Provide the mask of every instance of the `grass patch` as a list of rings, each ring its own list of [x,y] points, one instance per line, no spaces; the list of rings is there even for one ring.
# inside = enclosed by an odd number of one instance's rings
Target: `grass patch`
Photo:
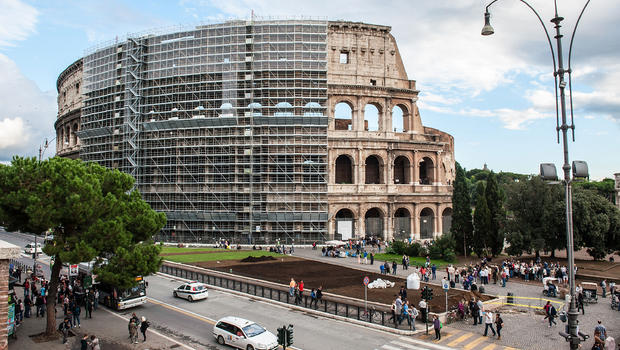
[[[173,253],[190,252],[209,251],[213,251],[222,250],[224,249],[218,248],[196,247],[183,247],[183,248],[167,246],[163,246],[161,252],[162,254]]]
[[[257,251],[251,250],[253,251],[224,251],[215,253],[199,254],[178,255],[166,256],[163,258],[166,260],[182,263],[188,263],[208,261],[240,260],[245,258],[249,256],[256,257],[265,256],[269,256],[280,257],[284,255],[267,251],[263,251],[259,250]]]
[[[375,260],[388,261],[393,262],[391,261],[396,261],[399,266],[402,262],[402,255],[381,253],[375,253]],[[417,266],[415,265],[421,266],[425,264],[427,258],[419,257],[410,257],[410,266]],[[431,259],[431,264],[435,264],[437,267],[441,267],[450,265],[451,263],[438,259]]]

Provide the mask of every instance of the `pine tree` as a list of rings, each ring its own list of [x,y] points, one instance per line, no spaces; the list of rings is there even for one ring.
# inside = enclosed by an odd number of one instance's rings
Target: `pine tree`
[[[473,232],[471,200],[464,169],[456,161],[456,176],[453,186],[452,207],[453,211],[452,220],[451,232],[456,241],[456,250],[460,253],[466,255],[470,251],[472,244],[471,240]]]
[[[484,193],[485,191],[485,186],[483,182],[479,182],[476,190],[477,194],[477,201],[474,213],[474,230],[472,246],[474,251],[479,257],[483,256],[487,247],[486,243],[490,230],[490,214]]]
[[[488,236],[485,239],[487,247],[490,247],[492,255],[497,256],[503,250],[504,238],[504,234],[501,226],[504,220],[505,213],[502,199],[499,191],[496,174],[492,172],[488,175],[485,190],[485,197],[490,216],[489,215],[490,220]]]

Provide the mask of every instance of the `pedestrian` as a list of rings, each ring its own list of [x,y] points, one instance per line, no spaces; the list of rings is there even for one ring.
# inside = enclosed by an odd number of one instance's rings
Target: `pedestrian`
[[[442,325],[437,316],[438,315],[433,315],[433,329],[434,327],[436,337],[435,340],[441,340],[441,331]]]
[[[401,316],[400,320],[399,325],[402,324],[402,320],[405,319],[407,320],[409,327],[411,327],[411,321],[410,317],[408,301],[405,300],[403,303]]]
[[[478,312],[479,318],[478,323],[481,325],[483,321],[484,305],[481,299],[479,299],[477,300]]]
[[[395,306],[395,312],[397,319],[398,324],[401,324],[402,322],[402,313],[403,303],[402,299],[400,295],[398,295],[397,297],[396,295]]]
[[[131,317],[129,321],[128,326],[129,337],[131,340],[131,331],[132,323],[138,324],[139,323],[139,319],[136,314],[137,313],[133,312]]]
[[[94,335],[92,335],[90,339],[91,339],[91,350],[100,350],[99,339]]]
[[[605,298],[606,298],[606,292],[607,284],[605,279],[603,279],[600,283],[600,284],[602,291],[602,297]]]
[[[396,261],[393,261],[392,264],[392,274],[395,275],[396,275],[397,269],[397,265]]]
[[[295,280],[292,277],[291,280],[289,284],[289,293],[292,298],[294,295],[296,284]]]
[[[138,330],[138,321],[136,321],[133,319],[132,319],[129,324],[129,328],[130,342],[134,344],[137,344]]]
[[[312,288],[310,293],[311,301],[309,307],[310,308],[312,308],[313,303],[316,303],[317,301],[316,296],[316,292],[314,288]]]
[[[396,328],[398,327],[398,324],[396,310],[396,297],[395,299],[392,303],[390,309],[391,313],[391,317],[387,320],[389,321],[393,321]]]
[[[299,303],[301,304],[303,300],[304,287],[304,283],[303,280],[300,280],[298,287],[299,287]]]
[[[485,327],[484,336],[487,336],[489,327],[493,333],[493,336],[497,335],[494,328],[493,327],[494,318],[493,320],[493,314],[491,311],[488,311],[484,312]]]
[[[86,334],[84,334],[84,335],[80,342],[80,350],[88,350],[89,342],[88,343],[89,336]]]
[[[75,303],[72,313],[73,317],[73,321],[74,327],[76,324],[78,328],[81,328],[80,319],[81,309],[78,303]]]
[[[432,275],[432,279],[435,280],[436,278],[436,270],[437,268],[435,264],[433,263],[431,267]]]
[[[363,262],[365,265],[368,264],[368,252],[364,250],[363,255]]]
[[[36,294],[36,299],[35,303],[36,309],[36,317],[40,317],[39,316],[43,317],[44,315],[44,302],[42,297],[40,294]]]
[[[86,301],[86,317],[91,318],[92,318],[92,313],[94,306],[94,296],[92,291],[90,291],[87,296]]]
[[[23,312],[24,308],[23,303],[21,299],[18,299],[18,300],[15,307],[15,313],[16,317],[15,318],[17,322],[16,323],[18,324],[22,322],[23,318]]]
[[[414,308],[416,307],[412,305],[410,305],[411,323],[411,330],[415,331],[415,321],[419,313],[418,309]]]
[[[96,310],[98,309],[99,297],[99,291],[96,289],[95,288],[94,295],[94,305],[93,303],[94,310]]]
[[[499,340],[501,340],[501,329],[503,328],[504,324],[502,318],[500,317],[500,313],[496,313],[496,317],[495,322],[497,331],[498,339]]]
[[[380,271],[381,275],[384,275],[385,273],[385,268],[384,264],[381,264],[380,267]]]
[[[598,323],[596,327],[595,326],[595,331],[599,331],[600,332],[600,336],[603,342],[606,338],[607,337],[606,328],[602,323],[600,319],[596,322]]]
[[[63,337],[62,342],[64,345],[67,341],[68,335],[68,331],[71,327],[68,319],[65,316],[65,318],[61,324],[59,325],[58,329],[62,334]]]
[[[418,305],[419,309],[419,310],[421,313],[421,318],[422,320],[426,325],[427,321],[427,304],[424,299],[421,299]]]
[[[552,327],[552,324],[558,325],[557,324],[554,319],[557,315],[557,311],[555,307],[551,304],[549,305],[548,311],[549,327]]]
[[[150,322],[148,321],[147,321],[146,317],[142,316],[140,326],[140,330],[143,336],[143,342],[146,342],[146,332],[149,326],[150,326]]]
[[[604,340],[600,337],[602,336],[600,331],[599,330],[595,330],[594,335],[594,344],[592,348],[592,350],[603,350],[604,344]]]
[[[390,265],[386,260],[384,264],[385,266],[385,271],[388,276],[390,273]]]
[[[371,252],[370,255],[370,264],[373,265],[374,263],[374,252]]]
[[[477,325],[478,324],[480,308],[479,310],[478,305],[476,302],[474,297],[472,299],[469,304],[470,312],[472,316],[474,322],[473,325]]]
[[[316,298],[317,300],[315,304],[315,307],[318,308],[318,304],[319,302],[322,303],[322,285],[317,289],[316,294]]]
[[[583,315],[585,315],[584,300],[583,292],[579,292],[577,295],[577,310],[578,312],[581,308],[582,314]]]

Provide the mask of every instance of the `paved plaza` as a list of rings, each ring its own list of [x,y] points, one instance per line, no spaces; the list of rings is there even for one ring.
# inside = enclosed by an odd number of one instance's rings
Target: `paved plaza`
[[[454,348],[481,349],[485,350],[511,348],[524,349],[550,349],[568,346],[563,337],[557,333],[567,325],[556,318],[558,325],[550,328],[542,313],[532,308],[503,306],[501,311],[505,326],[502,330],[502,338],[499,342],[495,337],[483,337],[484,325],[474,326],[471,319],[466,322],[458,321],[444,327],[442,341],[436,343]],[[602,298],[599,294],[598,303],[587,305],[585,309],[585,315],[579,314],[580,331],[592,337],[584,343],[582,349],[590,349],[594,343],[592,338],[595,326],[600,319],[606,327],[609,336],[613,336],[616,340],[620,339],[620,312],[610,309],[611,298]],[[504,288],[499,284],[492,284],[485,285],[486,293],[494,295],[506,296],[509,292],[520,297],[526,297],[534,299],[519,299],[520,303],[533,306],[543,306],[542,283],[532,284],[526,284],[512,279]],[[375,261],[374,265],[357,264],[357,259],[351,258],[336,258],[322,257],[320,250],[314,250],[307,248],[296,248],[294,255],[306,258],[353,268],[376,272],[379,268],[380,261]],[[432,280],[428,283],[440,284],[441,279],[446,273],[437,269],[437,280]],[[396,274],[401,277],[405,277],[413,271],[403,270],[400,264]],[[425,335],[419,333],[418,338],[428,340],[434,339],[434,334]],[[396,350],[401,348],[396,343],[387,345],[386,349]],[[562,301],[558,297],[552,300]]]

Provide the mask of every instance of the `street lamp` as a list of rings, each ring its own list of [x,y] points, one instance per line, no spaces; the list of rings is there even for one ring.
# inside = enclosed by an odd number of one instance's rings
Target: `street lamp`
[[[540,16],[531,5],[523,0],[519,0],[524,4],[535,14],[542,26],[546,35],[552,55],[555,81],[554,87],[556,98],[556,128],[558,143],[560,129],[562,133],[562,137],[564,161],[562,168],[564,172],[564,177],[566,208],[566,222],[567,252],[570,287],[570,305],[568,313],[568,333],[559,332],[570,344],[570,349],[578,349],[581,341],[580,336],[585,339],[583,333],[578,332],[578,313],[576,308],[575,285],[572,208],[571,178],[568,151],[568,129],[571,129],[574,142],[574,131],[571,82],[571,60],[572,46],[576,30],[580,20],[590,0],[586,2],[577,20],[571,38],[568,59],[568,69],[564,69],[563,64],[562,35],[560,31],[560,23],[565,18],[558,16],[557,1],[554,0],[555,17],[550,20],[554,24],[557,56],[554,52],[554,48],[548,31]],[[546,163],[540,165],[541,177],[545,180],[557,181],[557,173],[554,164]],[[480,33],[485,36],[492,35],[494,30],[490,23],[489,7],[499,0],[494,0],[485,8],[485,25]],[[574,161],[572,166],[574,177],[587,177],[587,165],[581,161]],[[564,73],[568,73],[568,82],[571,107],[571,124],[567,125],[565,90],[567,84],[564,78]],[[558,108],[558,86],[560,93],[560,100]],[[561,125],[559,119],[559,108],[561,112]],[[556,67],[556,57],[558,65]]]
[[[33,271],[35,275],[36,277],[37,275],[37,259],[38,253],[37,248],[37,234],[34,234],[34,243],[33,264]],[[49,146],[50,142],[55,140],[57,138],[53,137],[48,143],[47,137],[45,140],[44,144],[39,147],[38,161],[41,162],[42,158],[42,157]]]

